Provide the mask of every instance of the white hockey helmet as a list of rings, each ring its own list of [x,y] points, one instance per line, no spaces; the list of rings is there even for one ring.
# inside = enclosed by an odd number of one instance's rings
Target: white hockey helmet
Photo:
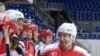
[[[63,23],[58,29],[57,35],[60,31],[61,32],[71,34],[71,41],[74,42],[77,34],[77,29],[74,23]]]
[[[10,10],[5,11],[5,12],[9,18],[10,17],[12,20],[16,21],[20,18],[24,19],[24,14],[21,12],[17,10],[10,9]]]

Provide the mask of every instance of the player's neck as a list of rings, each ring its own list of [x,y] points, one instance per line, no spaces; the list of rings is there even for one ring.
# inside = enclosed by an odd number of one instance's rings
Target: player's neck
[[[71,44],[65,47],[61,47],[61,50],[64,51],[68,51],[72,49],[73,47],[73,45]]]
[[[52,43],[50,43],[45,43],[45,45],[48,45]]]

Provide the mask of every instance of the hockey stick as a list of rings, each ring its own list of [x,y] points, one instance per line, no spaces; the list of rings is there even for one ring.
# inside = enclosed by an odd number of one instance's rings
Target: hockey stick
[[[6,50],[7,56],[10,56],[10,45],[9,34],[10,28],[6,29],[4,34],[6,46]]]

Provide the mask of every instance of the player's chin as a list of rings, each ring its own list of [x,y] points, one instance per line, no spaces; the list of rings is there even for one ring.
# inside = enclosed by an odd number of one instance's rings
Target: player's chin
[[[69,44],[65,42],[61,42],[60,45],[64,47],[68,45]]]
[[[66,50],[66,49],[68,45],[69,44],[64,43],[60,45],[60,46],[62,50]]]

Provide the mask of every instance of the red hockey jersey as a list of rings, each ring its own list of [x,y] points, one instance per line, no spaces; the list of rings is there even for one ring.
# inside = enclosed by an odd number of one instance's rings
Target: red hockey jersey
[[[23,41],[25,45],[25,51],[24,56],[34,56],[35,54],[35,48],[33,44],[30,42],[32,41],[26,40]]]
[[[46,47],[44,53],[41,53],[41,56],[90,56],[87,52],[87,51],[82,48],[78,46],[73,46],[70,50],[64,51],[62,51],[59,47],[58,43],[54,44],[52,44]]]

